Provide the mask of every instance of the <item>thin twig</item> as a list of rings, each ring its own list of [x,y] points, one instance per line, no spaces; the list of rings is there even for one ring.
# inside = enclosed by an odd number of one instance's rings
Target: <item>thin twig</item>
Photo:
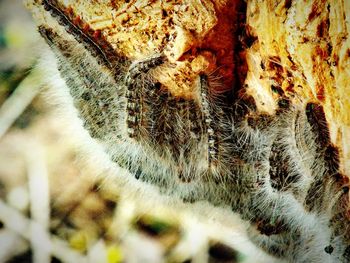
[[[4,202],[0,198],[0,221],[2,221],[7,228],[13,231],[29,241],[31,233],[30,229],[35,229],[38,236],[47,236],[42,232],[47,232],[38,223],[25,217],[19,212],[13,208],[9,206]],[[43,240],[40,242],[47,242],[47,246],[51,248],[52,255],[64,262],[71,263],[86,263],[88,262],[87,258],[70,248],[68,244],[64,241],[56,237],[51,237],[47,240]]]
[[[31,102],[38,93],[40,88],[41,78],[39,70],[34,69],[19,85],[10,97],[4,102],[0,108],[0,138],[3,136],[16,120],[23,112]]]
[[[46,242],[41,241],[50,239],[49,238],[50,205],[49,204],[50,197],[49,192],[49,187],[48,174],[46,166],[45,153],[41,144],[31,140],[24,149],[24,153],[26,161],[28,174],[28,181],[30,205],[31,218],[45,231],[37,231],[35,224],[31,229],[31,235],[30,240],[33,253],[33,258],[34,262],[47,263],[51,261],[50,251],[51,249]],[[41,232],[42,236],[37,235]]]
[[[0,231],[0,262],[6,262],[15,256],[25,252],[28,250],[28,245],[22,237],[21,237],[16,233],[8,229],[4,229]]]

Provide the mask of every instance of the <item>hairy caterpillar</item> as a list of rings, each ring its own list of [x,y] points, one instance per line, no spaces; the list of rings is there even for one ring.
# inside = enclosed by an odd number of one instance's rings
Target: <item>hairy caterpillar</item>
[[[44,22],[39,23],[39,32],[54,52],[58,67],[86,129],[93,138],[99,141],[115,164],[129,170],[138,181],[156,186],[162,194],[178,197],[185,202],[207,201],[216,206],[225,206],[237,213],[247,222],[250,239],[268,253],[291,262],[350,262],[350,238],[348,210],[349,183],[347,178],[339,173],[338,149],[331,144],[322,106],[311,102],[290,103],[287,98],[281,99],[275,115],[260,114],[249,101],[227,101],[226,94],[213,94],[207,72],[199,72],[193,94],[191,98],[176,96],[154,77],[158,71],[162,71],[164,64],[173,64],[162,50],[140,60],[130,59],[117,53],[100,32],[92,29],[70,9],[65,7],[56,0],[33,1],[39,11],[45,15]]]

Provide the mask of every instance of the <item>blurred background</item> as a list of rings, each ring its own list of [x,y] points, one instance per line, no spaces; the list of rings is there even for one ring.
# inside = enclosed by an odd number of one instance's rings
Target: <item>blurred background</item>
[[[268,257],[254,247],[244,235],[244,230],[233,222],[230,226],[224,226],[209,217],[205,220],[195,216],[189,211],[180,211],[159,205],[151,208],[141,201],[120,195],[118,189],[103,187],[93,172],[94,164],[82,165],[77,159],[79,148],[73,137],[65,133],[65,127],[63,123],[40,93],[40,72],[34,71],[36,62],[45,44],[40,38],[31,19],[21,0],[0,0],[0,262],[153,262],[273,262]]]

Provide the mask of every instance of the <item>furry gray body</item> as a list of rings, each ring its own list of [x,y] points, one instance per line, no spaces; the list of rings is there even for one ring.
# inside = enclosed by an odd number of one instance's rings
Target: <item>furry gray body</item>
[[[123,59],[106,63],[103,56],[108,57],[102,50],[94,52],[89,41],[66,34],[63,38],[51,28],[41,26],[40,31],[55,54],[59,71],[64,80],[85,128],[93,138],[99,141],[115,164],[129,170],[141,182],[157,186],[162,194],[179,197],[185,202],[207,201],[216,206],[224,206],[239,214],[250,224],[249,233],[251,240],[272,255],[293,262],[350,262],[350,243],[349,222],[342,218],[346,209],[343,205],[348,195],[348,188],[338,177],[339,170],[336,150],[326,139],[328,132],[318,117],[323,114],[320,106],[311,104],[289,105],[282,107],[275,116],[263,116],[248,107],[242,114],[236,110],[236,106],[227,106],[218,98],[211,96],[206,76],[199,76],[197,95],[193,100],[177,99],[166,91],[152,77],[152,72],[161,66],[165,58],[157,54],[144,61],[133,62]]]

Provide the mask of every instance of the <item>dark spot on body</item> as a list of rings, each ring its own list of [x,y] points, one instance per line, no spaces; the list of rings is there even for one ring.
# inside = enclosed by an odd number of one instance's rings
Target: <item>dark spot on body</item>
[[[279,99],[278,104],[279,108],[282,109],[286,109],[290,108],[291,103],[289,99],[285,97],[281,97],[283,98]]]
[[[350,261],[350,245],[348,246],[347,246],[344,252],[343,257],[348,260]]]
[[[338,183],[341,185],[345,185],[349,183],[350,180],[349,179],[347,176],[340,173],[337,173],[333,175],[333,177],[336,181]]]
[[[196,200],[195,200],[194,196],[187,196],[183,198],[182,197],[182,201],[185,203],[192,203],[190,204],[195,203]]]
[[[238,258],[238,252],[232,248],[222,243],[214,243],[216,244],[212,244],[209,248],[209,258],[210,256],[209,262],[237,262]]]
[[[307,193],[304,203],[305,201],[305,207],[307,211],[313,211],[322,207],[323,198],[324,190],[324,180],[320,179],[319,180],[315,180],[311,185],[307,192]]]
[[[326,162],[328,169],[328,171],[330,174],[334,174],[338,172],[339,170],[339,165],[340,161],[339,156],[339,152],[337,148],[334,145],[330,144],[326,149],[324,153],[325,162]]]
[[[88,92],[84,92],[81,96],[82,99],[86,101],[89,101],[91,98],[91,94]]]
[[[332,254],[332,253],[334,249],[332,245],[330,245],[326,247],[325,246],[324,251],[328,254]]]
[[[330,136],[327,122],[323,108],[320,104],[314,103],[308,103],[306,107],[306,111],[307,119],[312,128],[313,133],[316,135],[316,141],[319,145],[323,149],[330,144]]]
[[[291,186],[292,184],[297,182],[299,178],[299,176],[290,174],[290,169],[289,167],[290,165],[287,159],[283,157],[283,153],[282,155],[283,150],[279,145],[278,147],[278,143],[274,143],[271,149],[269,160],[270,165],[269,174],[271,187],[277,190],[278,191],[284,191],[288,190]]]
[[[275,244],[272,244],[268,246],[266,244],[265,250],[269,253],[277,257],[284,257],[286,253],[285,249],[284,249],[279,246]]]
[[[102,120],[98,121],[96,121],[96,125],[100,128],[104,126],[104,121]]]
[[[242,89],[239,95],[239,96],[241,99],[233,105],[233,111],[238,120],[244,119],[245,116],[250,112],[256,112],[257,110],[257,106],[254,98],[250,95],[244,94],[243,90]]]
[[[286,231],[286,230],[282,223],[280,222],[271,223],[267,220],[259,220],[257,223],[257,230],[262,234],[268,236],[280,234],[281,232]]]
[[[141,177],[142,173],[141,169],[138,169],[135,173],[134,177],[137,179],[137,180]]]
[[[182,171],[179,171],[178,175],[178,179],[179,178],[181,182],[186,183],[190,183],[192,180],[193,179],[189,176],[185,176]]]

